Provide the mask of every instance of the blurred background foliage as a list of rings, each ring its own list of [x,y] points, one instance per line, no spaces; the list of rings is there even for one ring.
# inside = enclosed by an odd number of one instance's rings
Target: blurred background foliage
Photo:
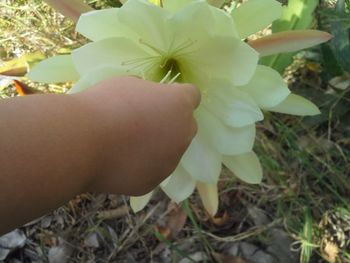
[[[293,92],[308,97],[320,107],[322,114],[316,117],[306,118],[267,113],[265,120],[258,124],[258,134],[255,148],[264,168],[264,179],[262,185],[248,185],[241,182],[225,170],[220,181],[220,211],[215,219],[205,214],[197,197],[193,196],[180,207],[169,204],[169,200],[159,193],[144,211],[136,215],[129,213],[126,197],[87,194],[78,197],[56,211],[21,229],[26,237],[26,245],[14,248],[0,259],[9,262],[35,262],[52,261],[53,249],[63,249],[70,262],[250,262],[350,262],[350,49],[349,40],[350,18],[350,0],[291,0],[282,1],[285,5],[283,16],[270,27],[253,37],[280,31],[311,28],[330,32],[334,37],[330,42],[298,53],[276,55],[264,58],[260,62],[276,69],[282,74]],[[36,93],[64,93],[71,87],[71,83],[45,85],[29,82],[25,77],[26,72],[38,61],[56,54],[65,54],[87,42],[85,38],[74,32],[74,23],[64,17],[39,0],[0,0],[0,97],[5,98]],[[95,8],[120,7],[120,2],[116,0],[88,0],[89,4]],[[227,0],[224,8],[233,8],[243,2]],[[266,261],[258,261],[254,255],[258,255]],[[249,248],[255,252],[249,254]]]

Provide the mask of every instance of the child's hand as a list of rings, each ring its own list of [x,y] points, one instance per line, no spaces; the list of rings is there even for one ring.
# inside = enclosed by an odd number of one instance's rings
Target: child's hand
[[[186,149],[195,135],[197,128],[193,112],[200,102],[200,93],[194,86],[187,84],[159,84],[131,77],[120,77],[110,79],[74,96],[81,101],[92,118],[94,125],[92,133],[96,134],[94,144],[97,162],[95,177],[90,187],[90,191],[130,194],[131,195],[141,195],[147,193],[173,172]]]

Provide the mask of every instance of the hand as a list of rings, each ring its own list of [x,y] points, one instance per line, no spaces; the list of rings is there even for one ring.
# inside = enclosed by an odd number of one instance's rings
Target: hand
[[[141,195],[150,191],[174,171],[182,156],[196,134],[197,128],[196,122],[193,116],[193,112],[200,102],[200,93],[194,86],[187,84],[160,84],[131,77],[120,77],[107,80],[85,91],[75,95],[89,110],[89,114],[94,115],[95,128],[97,134],[95,144],[97,155],[97,169],[89,190],[99,192],[120,193],[132,195]]]

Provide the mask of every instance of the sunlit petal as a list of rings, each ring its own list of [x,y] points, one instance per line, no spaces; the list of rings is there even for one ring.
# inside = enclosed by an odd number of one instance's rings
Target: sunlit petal
[[[115,76],[130,75],[136,75],[136,73],[134,72],[126,72],[121,68],[117,68],[106,66],[101,66],[97,68],[92,70],[91,72],[86,74],[79,79],[68,92],[68,94],[72,94],[80,92],[93,86],[102,81]]]
[[[120,9],[116,8],[109,8],[111,9],[106,9],[90,12],[82,15],[79,20],[76,27],[76,31],[93,41],[98,41],[103,39],[117,37],[121,37],[136,38],[136,34],[119,21],[118,12],[119,14]]]
[[[130,198],[130,205],[133,211],[136,213],[142,210],[149,202],[152,196],[153,192],[153,191],[145,195],[141,196],[133,197],[132,195]]]
[[[288,31],[276,33],[248,42],[248,44],[256,50],[262,56],[266,56],[281,53],[292,52],[297,51],[311,47],[325,42],[331,39],[333,36],[326,32],[315,30],[297,30],[295,31]]]
[[[223,121],[227,125],[234,127],[242,127],[247,125],[252,124],[263,119],[263,114],[251,95],[246,92],[246,89],[239,89],[234,87],[229,83],[222,80],[216,80],[208,82],[211,87],[203,96],[202,102],[204,106],[212,112],[215,116]],[[260,89],[260,86],[255,87]],[[261,81],[264,82],[264,79]]]
[[[283,79],[278,72],[270,68],[265,66],[259,65],[253,77],[248,84],[240,87],[241,90],[248,93],[261,108],[273,107],[282,102],[290,93],[287,85]]]
[[[223,156],[223,161],[224,165],[232,171],[238,178],[247,183],[253,184],[257,184],[261,183],[263,172],[258,158],[254,152],[251,152],[239,155],[227,156]]]
[[[238,8],[234,9],[231,14],[237,26],[241,38],[245,38],[252,34],[257,32],[265,28],[275,20],[279,18],[282,14],[282,7],[280,3],[274,0],[248,0]]]
[[[286,99],[276,106],[271,108],[266,108],[266,110],[282,113],[295,115],[304,116],[311,116],[320,114],[320,111],[317,106],[310,101],[298,95],[292,94],[290,94]]]
[[[223,154],[229,155],[246,153],[251,151],[254,144],[255,138],[255,125],[249,125],[244,127],[238,128],[229,127],[225,125],[217,118],[203,107],[197,111],[196,116],[199,128],[199,134],[207,141],[219,152]]]
[[[43,61],[38,64],[27,74],[28,78],[34,81],[46,83],[55,83],[75,81],[79,79],[79,75],[73,63],[71,55],[63,55],[59,56],[56,56]]]
[[[203,43],[192,53],[186,59],[187,63],[195,63],[195,65],[205,72],[208,78],[222,78],[226,79],[235,85],[243,85],[249,82],[255,71],[258,59],[258,53],[246,44],[238,39],[233,37],[215,37]]]
[[[141,60],[139,63],[146,63],[152,55],[151,55],[141,48],[138,44],[131,40],[126,38],[110,38],[95,42],[90,43],[76,50],[72,54],[73,60],[78,72],[82,75],[89,74],[93,70],[100,66],[111,67],[123,69],[126,73],[131,70],[139,68],[137,62]]]
[[[189,174],[194,178],[199,181],[211,183],[217,182],[221,171],[221,156],[207,141],[202,138],[197,134],[193,140],[191,144],[183,156],[181,162],[182,165]]]
[[[180,203],[191,195],[195,188],[196,182],[194,178],[180,165],[179,165],[169,178],[168,180],[167,180],[163,183],[161,185],[162,190],[173,200],[178,203]]]
[[[163,47],[159,49],[161,49],[169,46],[173,34],[170,27],[169,20],[172,14],[166,10],[147,1],[140,1],[130,0],[125,3],[118,13],[118,20],[126,26],[137,35],[138,38],[145,43],[154,47]]]
[[[205,209],[212,216],[213,216],[217,213],[219,204],[218,188],[216,182],[215,184],[211,184],[198,182],[197,185],[197,189],[200,196]]]

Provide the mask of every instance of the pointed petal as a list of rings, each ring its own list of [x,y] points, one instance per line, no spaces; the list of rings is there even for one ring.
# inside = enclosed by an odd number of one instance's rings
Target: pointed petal
[[[96,42],[90,43],[80,48],[75,50],[72,55],[74,63],[80,75],[85,75],[90,73],[94,69],[102,66],[119,68],[126,73],[135,67],[135,63],[132,63],[132,61],[139,60],[144,58],[148,58],[151,56],[138,45],[138,44],[131,40],[126,38],[109,38]]]
[[[163,8],[169,11],[174,12],[175,12],[184,7],[192,2],[196,1],[194,0],[163,0]]]
[[[48,83],[54,83],[75,81],[79,79],[79,75],[73,63],[71,55],[62,55],[58,56],[52,57],[37,64],[27,75],[30,80],[39,82]]]
[[[124,4],[118,13],[118,17],[119,21],[128,27],[131,31],[135,32],[139,39],[151,46],[156,47],[165,50],[168,48],[172,35],[173,36],[171,28],[169,28],[169,21],[171,13],[166,10],[147,1],[130,0]]]
[[[177,203],[181,202],[190,196],[193,192],[195,188],[196,182],[181,165],[179,165],[166,182],[161,184],[162,189],[169,197],[170,198]]]
[[[221,155],[211,146],[197,134],[193,140],[191,144],[183,156],[181,160],[181,164],[190,175],[197,180],[212,183],[216,183],[219,177],[221,170]]]
[[[280,3],[274,0],[249,0],[243,4],[238,8],[234,9],[231,14],[237,26],[241,38],[245,38],[252,34],[257,32],[265,28],[282,15],[282,7]]]
[[[294,94],[290,94],[286,99],[276,106],[271,108],[266,108],[266,110],[282,113],[295,115],[304,116],[313,116],[321,113],[317,106],[310,101],[300,96]]]
[[[153,191],[145,195],[141,196],[133,197],[132,195],[130,198],[130,205],[133,211],[136,213],[140,211],[147,205],[151,198],[153,193]]]
[[[266,66],[259,65],[253,77],[250,82],[246,85],[238,87],[243,91],[248,93],[255,101],[261,108],[273,107],[282,102],[290,93],[287,85],[283,79],[278,72]]]
[[[45,0],[45,2],[51,6],[59,12],[65,16],[71,19],[75,22],[78,21],[79,17],[84,13],[94,10],[94,9],[89,6],[90,5],[84,3],[84,1],[78,0],[59,0],[61,1],[55,0]]]
[[[199,128],[198,133],[207,141],[219,152],[223,154],[229,155],[246,153],[251,151],[254,144],[255,138],[255,125],[250,125],[243,127],[239,128],[235,128],[229,127],[225,125],[217,118],[211,113],[203,107],[196,112],[196,117]]]
[[[95,69],[81,77],[68,92],[68,94],[72,94],[80,92],[95,85],[100,82],[107,79],[115,76],[136,75],[136,73],[131,72],[125,73],[125,71],[120,68],[116,68],[107,66],[102,66]]]
[[[211,216],[215,216],[216,212],[217,214],[219,204],[219,200],[217,184],[210,184],[198,182],[197,185],[197,189],[200,196],[205,209]]]
[[[186,59],[189,64],[193,63],[193,67],[197,67],[204,71],[208,78],[221,78],[226,79],[234,85],[244,85],[250,80],[254,73],[257,66],[258,56],[257,52],[242,41],[234,37],[214,37],[205,42],[192,53],[188,55]]]
[[[239,38],[239,34],[235,23],[231,16],[225,11],[217,8],[211,7],[211,12],[214,20],[211,26],[212,30],[212,35],[221,36],[229,36],[237,38]]]
[[[241,127],[252,124],[263,119],[263,115],[260,109],[256,103],[251,96],[247,93],[245,89],[240,89],[233,87],[228,82],[221,80],[216,80],[212,81],[209,81],[209,86],[212,87],[207,90],[207,96],[203,96],[202,104],[208,109],[227,125],[234,127]]]
[[[205,42],[208,38],[217,36],[238,37],[235,25],[231,17],[224,11],[209,5],[204,1],[191,1],[191,2],[174,15],[171,19],[171,23],[173,27],[173,35],[177,35],[182,36],[178,39],[173,39],[179,43],[173,43],[174,47],[178,46],[184,42],[184,40],[194,40],[200,43]],[[205,30],[198,30],[198,28],[205,28]]]
[[[262,56],[266,56],[274,54],[290,52],[298,51],[304,49],[323,43],[331,39],[333,36],[326,32],[315,30],[296,30],[294,31],[288,31],[276,33],[248,42],[248,44],[256,50]]]
[[[119,8],[109,8],[111,9],[96,10],[82,15],[79,20],[76,27],[76,31],[93,41],[97,41],[108,38],[119,37],[124,37],[126,36],[130,38],[135,34],[122,23],[121,23],[119,19],[118,14],[120,10]]]
[[[223,161],[224,165],[228,168],[240,179],[245,182],[252,184],[257,184],[261,183],[263,172],[258,158],[254,152],[251,152],[240,155],[226,156],[223,157]]]

